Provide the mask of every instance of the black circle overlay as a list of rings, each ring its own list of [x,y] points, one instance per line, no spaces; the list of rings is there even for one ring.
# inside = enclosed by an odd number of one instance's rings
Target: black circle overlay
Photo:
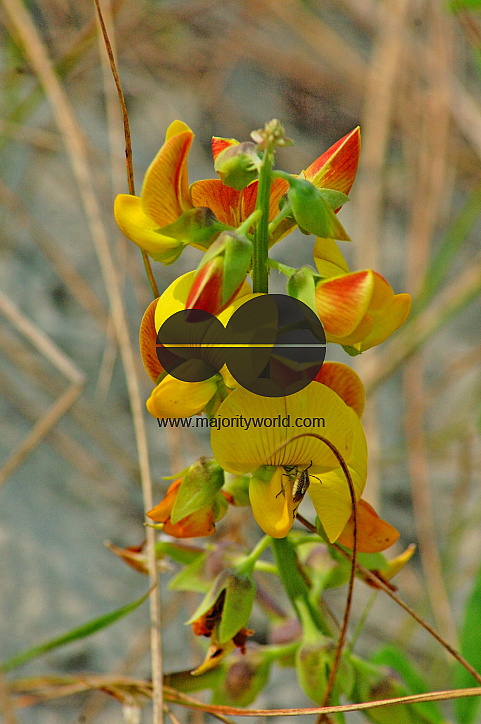
[[[217,374],[225,364],[230,373],[242,387],[260,396],[269,397],[288,396],[306,387],[320,371],[326,355],[326,338],[322,324],[314,312],[300,300],[282,294],[269,294],[256,297],[247,301],[236,310],[225,327],[215,316],[203,310],[193,309],[179,311],[164,321],[157,334],[157,357],[164,370],[177,379],[188,382],[201,382]]]

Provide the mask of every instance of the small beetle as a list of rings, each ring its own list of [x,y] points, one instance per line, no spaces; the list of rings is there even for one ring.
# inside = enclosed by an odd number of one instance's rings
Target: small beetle
[[[284,466],[284,469],[287,476],[292,484],[292,503],[297,504],[294,512],[294,517],[296,516],[297,510],[309,487],[310,483],[310,477],[308,471],[311,467],[313,463],[311,461],[307,468],[300,470],[298,466]],[[277,498],[281,493],[285,494],[284,485],[276,496]]]

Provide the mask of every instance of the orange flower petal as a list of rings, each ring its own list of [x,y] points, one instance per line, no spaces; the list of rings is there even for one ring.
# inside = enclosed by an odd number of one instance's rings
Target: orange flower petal
[[[187,516],[175,524],[171,523],[170,519],[166,521],[163,528],[163,532],[174,537],[181,538],[188,538],[208,536],[212,535],[215,531],[214,516],[214,511],[211,505],[208,505]]]
[[[140,350],[143,363],[146,370],[153,382],[156,383],[159,376],[164,370],[160,363],[156,353],[156,340],[155,315],[158,299],[155,299],[148,307],[143,316],[142,321],[140,326],[139,337]]]
[[[304,171],[304,177],[311,182],[318,188],[330,188],[348,194],[354,181],[358,167],[360,151],[360,129],[358,127],[339,140]]]
[[[365,393],[362,381],[355,371],[351,368],[343,363],[331,362],[325,362],[315,379],[315,381],[322,383],[338,394],[344,402],[356,412],[359,417],[362,415],[365,403]]]
[[[145,214],[155,221],[159,228],[174,222],[181,214],[192,208],[188,186],[187,165],[187,158],[194,136],[191,130],[182,122],[176,121],[174,127],[169,127],[166,141],[152,162],[147,170],[141,194],[142,206]],[[172,136],[172,132],[184,127],[182,132]]]
[[[360,323],[368,308],[372,295],[374,282],[371,270],[366,270],[328,279],[329,280],[318,283],[315,295],[317,311],[327,334],[342,337],[353,332]]]
[[[357,534],[357,548],[360,553],[374,553],[384,551],[396,542],[399,537],[399,532],[391,525],[380,518],[370,504],[361,499],[358,503],[357,510],[358,536]],[[338,543],[348,548],[352,549],[354,544],[354,536],[353,538],[354,529],[352,514],[347,524],[337,540]]]
[[[170,516],[178,494],[178,490],[182,482],[183,478],[179,478],[170,485],[163,500],[156,506],[147,513],[147,516],[157,522],[165,523]]]

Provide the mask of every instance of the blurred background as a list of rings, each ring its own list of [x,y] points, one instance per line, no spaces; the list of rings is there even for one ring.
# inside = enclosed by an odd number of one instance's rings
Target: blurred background
[[[371,267],[383,274],[397,292],[410,291],[415,302],[409,323],[384,344],[353,360],[329,347],[328,358],[354,364],[370,392],[365,421],[371,457],[366,497],[402,534],[396,552],[415,541],[417,555],[397,580],[402,595],[453,644],[458,643],[464,604],[477,575],[481,548],[480,524],[481,276],[481,104],[480,81],[481,13],[473,0],[453,4],[433,0],[121,0],[102,3],[129,112],[137,194],[146,168],[163,142],[167,124],[179,117],[197,133],[189,159],[189,182],[215,176],[210,147],[212,135],[248,140],[251,131],[278,117],[295,145],[279,152],[277,164],[297,174],[337,140],[360,124],[362,136],[361,163],[349,204],[341,211],[341,220],[354,242],[341,247],[353,270]],[[112,214],[114,195],[127,191],[122,117],[92,3],[66,0],[0,0],[0,94],[0,487],[0,661],[140,597],[148,588],[147,579],[126,566],[104,546],[106,540],[123,547],[141,544],[144,537],[142,492],[125,370],[117,345],[109,304],[112,281],[102,260],[110,252],[117,270],[143,401],[153,387],[142,367],[137,340],[139,323],[151,297],[139,250],[118,232]],[[6,677],[119,672],[149,678],[148,604],[96,636],[45,655]],[[433,690],[453,685],[444,651],[391,602],[379,595],[359,643],[361,651],[371,651],[382,642],[402,642],[424,671]],[[145,411],[156,503],[169,485],[164,479],[210,450],[207,434],[162,430]],[[105,696],[85,695],[19,708],[13,721],[29,724],[121,721],[120,707]],[[197,604],[198,596],[164,592],[165,670],[173,671],[198,665],[204,654],[183,623]],[[255,704],[263,707],[308,706],[292,672],[275,671],[269,687]],[[296,232],[274,247],[273,257],[291,265],[312,264],[313,239]],[[230,511],[215,536],[250,543],[259,535],[248,509]],[[153,266],[160,291],[181,273],[195,268],[201,254],[190,248],[173,267]],[[357,583],[354,620],[358,620],[370,593]],[[340,618],[344,603],[343,593],[331,601]],[[272,291],[284,291],[284,281],[273,273]],[[260,641],[264,618],[253,616]]]

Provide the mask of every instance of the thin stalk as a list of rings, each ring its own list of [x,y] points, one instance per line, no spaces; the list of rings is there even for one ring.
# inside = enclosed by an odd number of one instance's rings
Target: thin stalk
[[[271,185],[271,175],[274,157],[272,149],[266,148],[260,170],[256,206],[256,210],[260,210],[262,214],[256,226],[254,241],[253,262],[253,269],[252,276],[254,293],[268,293],[268,277],[269,271],[267,261],[268,263],[269,215],[269,205]]]
[[[269,546],[270,542],[270,537],[266,535],[258,542],[252,551],[237,567],[237,571],[239,574],[250,575],[254,569],[256,563],[263,552]]]

